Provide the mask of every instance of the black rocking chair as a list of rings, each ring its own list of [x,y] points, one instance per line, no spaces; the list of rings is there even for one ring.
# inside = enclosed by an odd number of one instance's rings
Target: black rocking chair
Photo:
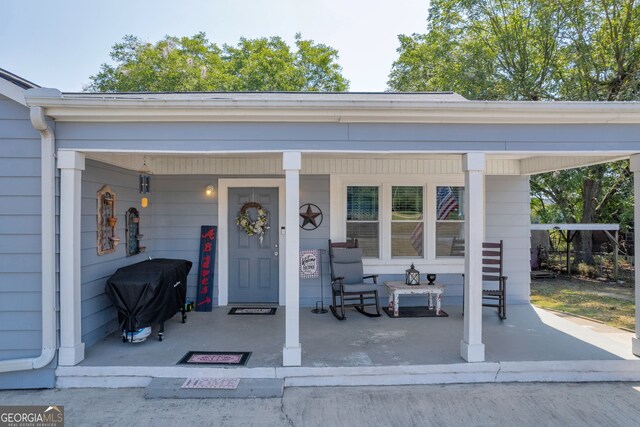
[[[345,307],[353,307],[362,314],[371,317],[381,317],[377,287],[377,275],[363,276],[362,249],[358,247],[357,239],[353,241],[333,243],[329,239],[329,253],[331,274],[332,296],[332,304],[329,309],[338,320],[346,320]],[[375,306],[376,313],[366,312],[365,307]],[[364,283],[364,279],[372,279],[374,283]]]

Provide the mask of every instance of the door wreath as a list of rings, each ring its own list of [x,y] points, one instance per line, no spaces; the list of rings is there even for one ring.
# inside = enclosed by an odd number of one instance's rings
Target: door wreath
[[[259,203],[254,202],[250,202],[244,204],[241,208],[235,222],[247,235],[251,236],[257,234],[261,245],[262,243],[264,235],[269,228],[267,210],[262,207]],[[256,220],[252,220],[248,210],[256,208],[258,216]]]

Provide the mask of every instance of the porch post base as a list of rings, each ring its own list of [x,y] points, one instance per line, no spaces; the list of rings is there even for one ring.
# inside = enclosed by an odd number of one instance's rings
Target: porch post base
[[[633,354],[639,357],[640,357],[640,338],[636,337],[632,337],[632,350]]]
[[[468,362],[484,362],[485,358],[485,347],[483,343],[475,344],[469,344],[462,340],[460,344],[460,354],[463,359]]]
[[[283,366],[301,366],[301,347],[300,346],[296,347],[283,347]]]
[[[58,364],[62,366],[74,366],[81,362],[85,357],[85,348],[84,343],[80,343],[73,347],[60,347],[58,355]]]

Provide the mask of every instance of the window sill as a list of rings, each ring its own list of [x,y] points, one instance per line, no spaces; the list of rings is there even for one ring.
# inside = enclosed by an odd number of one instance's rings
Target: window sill
[[[405,270],[409,268],[411,263],[422,273],[426,273],[445,274],[449,273],[460,274],[464,273],[464,258],[441,258],[433,260],[416,259],[414,258],[383,260],[377,259],[368,259],[364,258],[363,265],[365,274],[404,274]]]

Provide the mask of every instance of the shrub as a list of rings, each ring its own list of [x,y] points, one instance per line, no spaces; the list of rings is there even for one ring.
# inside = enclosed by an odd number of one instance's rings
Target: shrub
[[[578,274],[582,276],[591,278],[595,278],[598,276],[598,272],[595,266],[589,265],[583,262],[582,262],[578,264],[577,269]]]

